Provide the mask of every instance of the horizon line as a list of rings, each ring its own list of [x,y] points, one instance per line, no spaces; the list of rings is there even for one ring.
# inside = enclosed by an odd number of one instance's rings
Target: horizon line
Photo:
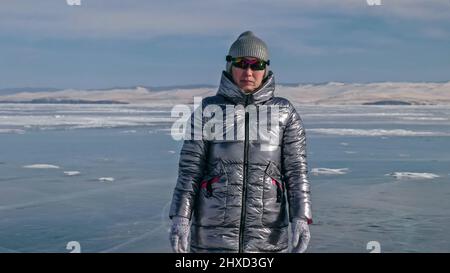
[[[152,90],[156,89],[160,91],[164,90],[168,90],[178,88],[184,88],[188,89],[209,87],[212,88],[220,86],[217,84],[197,83],[199,84],[187,84],[165,85],[157,85],[153,86],[141,84],[122,86],[96,87],[90,88],[58,87],[40,86],[8,87],[0,88],[0,92],[5,91],[9,91],[24,90],[28,89],[32,91],[35,90],[35,92],[46,91],[59,91],[73,89],[71,90],[99,91],[103,90],[122,89],[132,89],[140,87]],[[276,83],[276,85],[287,86],[310,85],[324,85],[332,83],[353,84],[362,84],[385,83],[439,83],[441,84],[450,82],[450,78],[449,80],[435,81],[368,81],[364,82],[334,81],[310,82],[288,82]]]

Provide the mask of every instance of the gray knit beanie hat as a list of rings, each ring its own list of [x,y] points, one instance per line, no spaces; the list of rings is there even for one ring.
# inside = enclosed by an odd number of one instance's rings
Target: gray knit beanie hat
[[[242,57],[254,57],[263,60],[267,62],[267,64],[264,77],[267,77],[269,70],[268,64],[270,65],[268,48],[265,42],[256,36],[254,34],[252,31],[244,31],[231,46],[228,53],[226,67],[226,71],[231,74],[231,58]]]

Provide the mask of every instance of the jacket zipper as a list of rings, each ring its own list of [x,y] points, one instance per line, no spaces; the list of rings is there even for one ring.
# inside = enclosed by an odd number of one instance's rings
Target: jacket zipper
[[[249,113],[245,108],[245,128],[244,149],[244,156],[243,177],[242,200],[241,214],[239,234],[239,253],[243,253],[243,246],[244,232],[246,213],[246,199],[247,191],[248,167],[248,151],[249,139],[248,141],[249,135]],[[250,95],[246,95],[245,106],[246,109],[248,102]]]

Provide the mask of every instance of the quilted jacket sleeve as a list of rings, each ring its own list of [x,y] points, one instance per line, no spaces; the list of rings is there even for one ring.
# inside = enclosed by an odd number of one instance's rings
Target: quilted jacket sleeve
[[[302,120],[294,107],[290,104],[290,112],[283,135],[282,152],[282,167],[283,175],[286,186],[289,205],[289,218],[292,223],[294,218],[302,218],[308,221],[308,223],[312,223],[312,218],[310,192],[310,185],[307,174],[308,172],[306,156],[306,138],[305,131]]]
[[[200,133],[200,137],[194,138],[195,127],[198,127],[198,123],[195,125],[195,118],[199,123],[198,115],[192,114],[190,121],[191,121],[191,130],[190,139],[185,139],[180,154],[177,182],[174,191],[169,215],[170,219],[174,216],[182,216],[190,219],[193,209],[201,180],[202,179],[206,160],[207,150],[207,143],[201,136],[201,130]],[[201,127],[201,117],[199,126]]]

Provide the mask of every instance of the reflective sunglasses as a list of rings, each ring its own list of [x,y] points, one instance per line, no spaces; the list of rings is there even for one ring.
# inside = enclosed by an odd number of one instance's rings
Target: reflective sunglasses
[[[249,67],[253,70],[256,71],[264,70],[269,63],[269,61],[265,61],[257,59],[253,60],[246,59],[245,57],[229,58],[227,55],[227,61],[231,61],[232,65],[238,68],[245,69]]]

